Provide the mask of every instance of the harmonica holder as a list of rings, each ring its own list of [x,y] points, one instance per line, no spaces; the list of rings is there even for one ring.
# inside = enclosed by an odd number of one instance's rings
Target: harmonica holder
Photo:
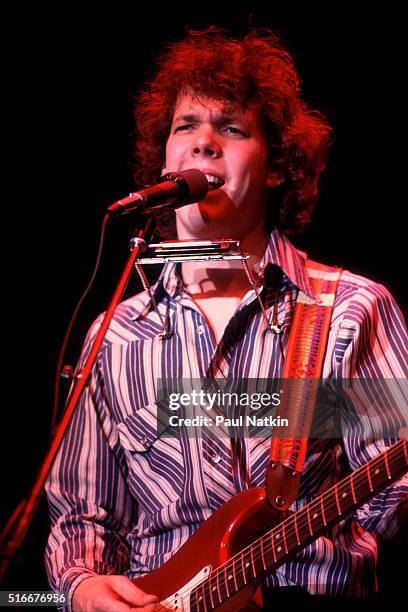
[[[160,335],[161,339],[169,338],[172,334],[169,327],[168,317],[164,318],[160,312],[155,298],[143,269],[144,265],[172,262],[178,263],[187,262],[214,262],[236,260],[241,261],[244,273],[250,286],[254,291],[260,307],[262,316],[266,326],[266,330],[276,334],[280,333],[283,322],[276,320],[275,314],[277,306],[277,294],[274,304],[272,322],[270,322],[260,294],[257,282],[248,264],[249,255],[243,252],[239,241],[231,239],[221,239],[219,240],[186,240],[168,241],[150,244],[144,252],[144,257],[135,260],[134,266],[144,289],[148,294],[161,323],[163,330]],[[134,246],[135,237],[130,240],[131,250]]]

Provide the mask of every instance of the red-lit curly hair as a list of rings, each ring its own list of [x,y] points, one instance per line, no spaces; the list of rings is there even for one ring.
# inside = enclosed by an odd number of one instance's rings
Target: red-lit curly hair
[[[204,31],[189,31],[185,40],[171,43],[159,60],[157,73],[145,90],[136,98],[135,109],[136,133],[136,179],[139,184],[151,184],[158,180],[165,161],[165,148],[178,96],[192,92],[232,104],[242,109],[253,108],[259,112],[267,141],[270,165],[284,176],[284,183],[273,189],[268,220],[268,229],[274,226],[288,233],[300,232],[308,222],[317,197],[319,177],[325,165],[331,138],[331,129],[321,113],[312,109],[301,99],[300,80],[292,58],[275,34],[268,30],[254,30],[241,39],[230,37],[221,29],[213,27]],[[163,238],[175,238],[175,223],[169,223],[169,215],[174,213],[167,210],[159,222],[159,230]]]

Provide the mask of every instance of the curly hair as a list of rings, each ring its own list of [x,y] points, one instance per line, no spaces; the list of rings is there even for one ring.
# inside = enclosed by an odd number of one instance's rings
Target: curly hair
[[[311,109],[301,97],[301,82],[292,57],[275,34],[268,29],[254,30],[241,38],[229,36],[220,28],[212,27],[203,31],[189,31],[185,40],[170,43],[158,61],[158,71],[146,88],[135,99],[136,149],[136,168],[135,177],[138,183],[151,184],[158,179],[165,161],[165,148],[177,101],[180,95],[191,93],[222,101],[242,109],[251,108],[259,112],[268,148],[270,166],[284,177],[282,184],[273,189],[273,202],[268,210],[268,228],[276,227],[289,234],[301,231],[309,221],[318,195],[318,181],[326,163],[331,137],[331,129],[321,112]],[[169,230],[174,212],[167,209],[159,221],[159,233],[165,238],[175,237],[174,228]]]

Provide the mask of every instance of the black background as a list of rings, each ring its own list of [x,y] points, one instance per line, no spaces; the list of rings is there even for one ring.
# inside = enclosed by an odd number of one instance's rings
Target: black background
[[[201,10],[177,3],[163,7],[158,5],[125,7],[119,3],[103,8],[85,9],[64,2],[56,8],[20,8],[3,19],[3,29],[9,40],[5,50],[3,136],[4,183],[3,214],[4,361],[8,366],[3,370],[2,523],[28,490],[48,445],[54,373],[59,346],[73,309],[92,272],[103,212],[106,206],[132,189],[132,97],[152,69],[152,59],[165,42],[182,36],[186,25],[199,27],[215,23],[238,33],[246,30],[249,13],[253,13],[253,23],[273,27],[294,54],[303,79],[305,100],[326,113],[335,129],[335,141],[321,187],[314,225],[296,244],[324,262],[341,265],[386,284],[401,305],[405,303],[405,171],[400,147],[404,130],[402,36],[398,28],[404,18],[392,7],[356,11],[355,3],[332,3],[324,8],[288,2],[263,6],[255,2],[206,3]],[[108,231],[107,246],[96,285],[82,312],[69,349],[69,360],[74,363],[88,325],[106,305],[127,256],[132,217],[113,221]],[[47,588],[42,559],[47,529],[47,513],[43,502],[32,525],[19,562],[9,573],[5,586],[12,588]],[[402,569],[396,557],[404,548],[395,544],[387,546],[380,578],[386,595],[401,593]]]

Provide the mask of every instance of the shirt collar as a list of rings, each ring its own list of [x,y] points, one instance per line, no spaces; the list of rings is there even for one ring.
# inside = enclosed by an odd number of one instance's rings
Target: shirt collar
[[[260,264],[260,275],[265,270],[268,264],[273,264],[281,268],[281,269],[291,282],[315,301],[317,296],[310,282],[305,265],[307,257],[306,253],[294,247],[288,238],[278,230],[275,229],[271,232],[265,252]],[[182,294],[182,281],[179,264],[172,262],[167,262],[164,266],[162,271],[158,279],[151,289],[153,295],[160,293],[160,289],[167,293],[170,297],[175,298]],[[146,292],[141,298],[137,308],[138,312],[134,318],[137,318],[151,306],[151,299]]]
[[[273,264],[281,268],[284,273],[292,283],[314,300],[318,298],[311,284],[309,276],[306,267],[307,254],[296,248],[284,234],[275,229],[271,232],[266,250],[260,264],[260,272],[264,271],[268,264]]]
[[[161,300],[165,294],[173,298],[175,298],[182,293],[182,278],[177,263],[171,262],[166,262],[157,280],[150,289],[150,294],[154,296],[157,301]],[[134,312],[132,316],[132,320],[136,320],[144,314],[148,313],[152,304],[152,300],[148,292],[144,291],[136,297],[135,301],[132,305]]]

